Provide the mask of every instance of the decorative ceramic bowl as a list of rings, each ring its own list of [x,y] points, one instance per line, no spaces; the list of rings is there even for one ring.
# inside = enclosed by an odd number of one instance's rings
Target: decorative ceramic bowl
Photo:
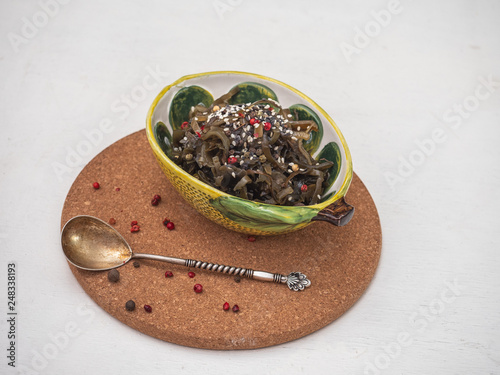
[[[326,112],[307,96],[290,86],[271,78],[249,73],[230,71],[221,71],[184,76],[162,90],[152,103],[147,118],[147,137],[161,168],[172,184],[186,201],[207,218],[234,231],[258,235],[269,235],[286,233],[302,228],[317,220],[324,220],[338,226],[346,225],[354,213],[354,208],[346,203],[344,199],[352,178],[352,163],[350,153],[344,138],[334,122]],[[172,137],[173,130],[180,129],[182,122],[187,121],[190,108],[200,103],[208,107],[214,100],[227,92],[236,85],[241,89],[232,99],[232,103],[246,103],[269,98],[276,100],[285,108],[290,108],[297,120],[312,120],[317,123],[319,131],[313,133],[304,146],[317,160],[324,158],[335,163],[330,169],[330,177],[319,203],[308,206],[280,206],[255,202],[230,195],[208,185],[184,171],[171,159]]]

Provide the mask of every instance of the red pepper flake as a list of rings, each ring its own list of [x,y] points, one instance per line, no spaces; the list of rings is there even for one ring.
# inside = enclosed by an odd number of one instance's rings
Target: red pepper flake
[[[133,225],[131,228],[131,232],[134,233],[139,231],[140,230],[140,226],[138,225]]]
[[[194,278],[195,277],[195,273],[191,271],[189,273],[188,271],[188,275],[190,278]]]
[[[117,191],[120,191],[120,189],[121,188],[117,187],[116,186],[115,191],[119,192]]]
[[[267,132],[268,131],[271,129],[271,123],[267,122],[265,122],[264,124],[264,128]]]
[[[94,182],[93,184],[93,188],[96,189],[96,190],[100,188],[100,184],[98,182]]]
[[[144,305],[144,309],[147,313],[151,313],[152,311],[152,307],[149,305]]]
[[[232,309],[232,311],[236,313],[239,312],[239,307],[238,305],[234,305]]]
[[[231,155],[228,159],[228,163],[231,164],[233,164],[237,162],[237,161],[236,157],[232,156]]]
[[[258,123],[258,122],[255,118],[251,118],[253,119],[250,119],[249,123],[252,125],[256,124],[254,123]]]
[[[116,224],[116,220],[114,218],[110,218],[109,221],[108,221],[110,225],[115,225]]]
[[[181,125],[181,129],[183,129],[187,128],[189,124],[188,123],[187,121],[183,122]]]
[[[131,222],[131,226],[138,225],[138,222],[135,220]]]
[[[201,137],[201,136],[200,132],[196,132],[197,136],[200,137]]]
[[[166,225],[166,228],[169,230],[173,230],[175,229],[175,225],[174,223],[170,221],[170,223],[169,221]]]
[[[160,202],[156,199],[154,197],[151,201],[151,205],[153,206],[157,206],[159,203]]]
[[[247,238],[249,242],[255,242],[256,240],[257,239],[253,236],[248,236],[248,238]]]
[[[244,114],[243,113],[239,113],[238,114],[240,117],[244,117]]]
[[[309,187],[305,184],[304,183],[301,187],[301,191],[303,192],[307,192],[308,188]]]
[[[168,218],[166,218],[162,221],[163,225],[165,225],[166,226],[170,221]]]
[[[173,273],[170,271],[166,271],[165,273],[165,277],[168,278],[173,277]]]
[[[202,293],[203,289],[202,285],[200,284],[195,284],[193,290],[194,288],[195,293]]]
[[[154,195],[153,199],[155,199],[159,201],[157,202],[161,201],[161,196],[157,194],[155,195]]]
[[[203,132],[205,128],[205,125],[202,125],[200,128],[201,131]]]
[[[258,138],[259,136],[259,134],[257,133],[255,133],[253,134],[254,138]]]
[[[229,303],[227,302],[226,301],[223,305],[223,309],[224,311],[228,311],[230,307]]]

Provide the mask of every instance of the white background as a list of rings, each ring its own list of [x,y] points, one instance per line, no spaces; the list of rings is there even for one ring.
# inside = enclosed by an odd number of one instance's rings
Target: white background
[[[225,0],[217,1],[71,1],[43,10],[42,2],[2,0],[0,7],[0,250],[0,373],[81,374],[291,374],[500,374],[499,230],[500,52],[500,3],[496,1],[404,1],[387,17],[388,2],[276,1]],[[71,273],[60,250],[59,235],[60,216],[65,196],[77,175],[96,154],[119,139],[144,127],[148,107],[160,89],[183,75],[214,70],[239,70],[263,74],[290,84],[313,98],[334,118],[344,134],[352,152],[355,171],[367,185],[379,209],[383,231],[383,250],[377,274],[364,296],[341,319],[302,339],[265,349],[242,351],[209,351],[178,346],[143,335],[107,315],[83,291]],[[17,369],[7,367],[7,262],[17,263]],[[108,118],[113,129],[89,148],[85,132],[94,131]],[[51,337],[60,337],[69,324],[77,333],[55,352]],[[145,89],[140,88],[150,69],[162,72]],[[495,81],[489,92],[481,81]],[[124,109],[123,98],[133,96],[132,102]],[[433,134],[440,134],[439,143],[428,141]],[[452,113],[460,105],[466,108],[462,114]],[[361,37],[359,30],[366,30],[371,36]],[[425,156],[417,144],[427,147]]]

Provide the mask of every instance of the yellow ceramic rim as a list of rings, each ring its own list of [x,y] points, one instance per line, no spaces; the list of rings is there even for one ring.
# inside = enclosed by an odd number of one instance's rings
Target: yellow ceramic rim
[[[153,133],[152,120],[153,113],[158,103],[167,91],[185,81],[193,78],[221,74],[233,74],[244,75],[261,79],[273,82],[287,88],[315,106],[330,123],[339,137],[343,147],[347,163],[347,168],[345,177],[341,187],[335,195],[324,202],[313,205],[307,207],[320,210],[334,202],[345,195],[352,179],[352,171],[353,169],[351,155],[344,137],[332,118],[313,100],[298,90],[287,84],[275,79],[261,75],[252,73],[237,71],[214,71],[183,76],[162,90],[155,98],[148,112],[146,123],[147,136],[151,146],[156,154],[160,156],[167,164],[189,180],[200,186],[204,189],[207,189],[213,193],[222,196],[233,197],[195,178],[179,167],[163,153],[155,138]]]

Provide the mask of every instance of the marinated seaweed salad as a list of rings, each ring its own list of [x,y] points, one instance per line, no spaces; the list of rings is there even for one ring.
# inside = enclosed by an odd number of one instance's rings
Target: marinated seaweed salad
[[[209,185],[229,194],[245,199],[268,204],[292,206],[312,205],[318,203],[329,175],[328,169],[333,166],[333,162],[325,160],[316,161],[305,149],[302,143],[310,138],[311,132],[318,131],[316,123],[310,120],[293,121],[293,116],[289,109],[281,107],[279,103],[271,99],[242,104],[229,104],[229,100],[240,90],[236,87],[231,91],[217,99],[208,108],[201,104],[192,107],[189,113],[189,119],[183,123],[180,129],[174,131],[172,155],[174,161],[186,171]]]

